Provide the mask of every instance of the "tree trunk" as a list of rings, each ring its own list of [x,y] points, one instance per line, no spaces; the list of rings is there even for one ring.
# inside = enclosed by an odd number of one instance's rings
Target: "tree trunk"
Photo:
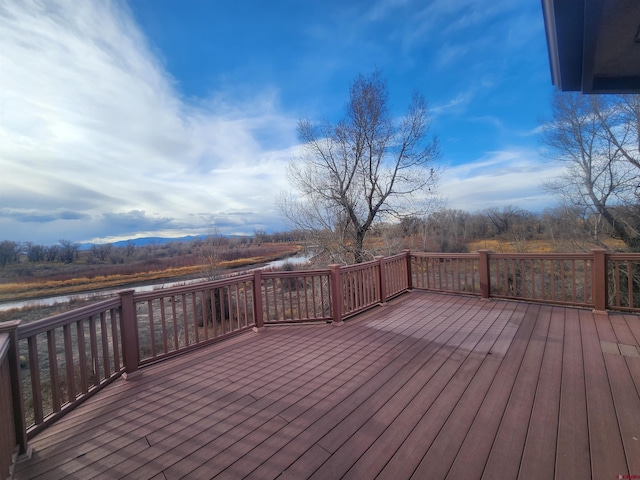
[[[363,245],[366,234],[366,230],[359,230],[356,232],[356,236],[354,248],[354,263],[362,263],[365,259],[365,254]]]

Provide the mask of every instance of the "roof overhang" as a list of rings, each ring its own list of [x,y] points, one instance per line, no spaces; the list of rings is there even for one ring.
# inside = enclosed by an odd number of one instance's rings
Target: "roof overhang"
[[[542,0],[543,11],[553,84],[564,91],[581,91],[585,93],[640,93],[640,0]]]

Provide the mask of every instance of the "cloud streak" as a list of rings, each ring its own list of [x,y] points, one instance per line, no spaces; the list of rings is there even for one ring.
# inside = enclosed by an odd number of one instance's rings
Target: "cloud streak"
[[[269,221],[276,224],[280,221],[272,208],[273,194],[282,184],[284,165],[290,159],[295,120],[279,111],[277,90],[257,92],[254,98],[230,108],[222,91],[206,99],[186,101],[175,88],[175,82],[152,53],[125,4],[118,2],[62,2],[56,5],[28,0],[4,3],[0,11],[0,102],[3,112],[0,118],[0,169],[3,173],[0,182],[0,226],[18,239],[51,243],[62,237],[82,241],[98,239],[108,232],[115,238],[153,229],[207,231],[201,216],[215,212],[217,221],[230,227],[222,233],[238,233],[232,227],[251,232],[251,222],[241,223],[236,212],[227,219],[225,212],[251,211],[259,200],[263,218],[256,226]],[[41,238],[31,238],[17,223],[48,223],[50,234],[32,231]]]
[[[440,191],[447,200],[450,207],[470,211],[481,210],[487,208],[511,205],[532,211],[541,211],[553,202],[553,198],[542,187],[543,182],[560,174],[562,167],[542,162],[537,150],[514,149],[491,152],[473,162],[449,168],[443,173]]]

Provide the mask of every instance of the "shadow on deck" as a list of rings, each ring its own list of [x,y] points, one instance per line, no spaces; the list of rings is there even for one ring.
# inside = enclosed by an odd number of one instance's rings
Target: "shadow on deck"
[[[34,456],[18,464],[16,478],[138,479],[211,478],[335,478],[450,479],[580,478],[613,479],[620,475],[640,475],[640,318],[634,315],[595,314],[587,310],[446,295],[414,291],[346,322],[343,326],[307,325],[269,327],[262,333],[248,333],[145,368],[141,377],[132,381],[118,380],[31,440]]]

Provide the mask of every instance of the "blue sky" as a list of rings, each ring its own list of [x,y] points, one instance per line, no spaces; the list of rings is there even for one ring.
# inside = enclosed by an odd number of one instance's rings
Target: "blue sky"
[[[540,121],[548,116],[552,90],[540,2],[536,0],[392,0],[342,1],[183,0],[75,1],[5,0],[0,5],[0,238],[49,244],[65,238],[76,242],[111,241],[140,236],[180,236],[207,233],[214,227],[223,234],[251,233],[256,229],[271,231],[288,229],[274,203],[277,193],[287,188],[284,169],[297,152],[296,125],[299,118],[333,121],[341,117],[351,81],[358,74],[381,69],[388,82],[393,112],[400,116],[415,90],[424,94],[432,110],[432,131],[441,139],[443,175],[439,191],[451,207],[471,211],[508,205],[538,211],[554,203],[541,188],[542,181],[558,174],[558,168],[542,159],[539,135]]]

